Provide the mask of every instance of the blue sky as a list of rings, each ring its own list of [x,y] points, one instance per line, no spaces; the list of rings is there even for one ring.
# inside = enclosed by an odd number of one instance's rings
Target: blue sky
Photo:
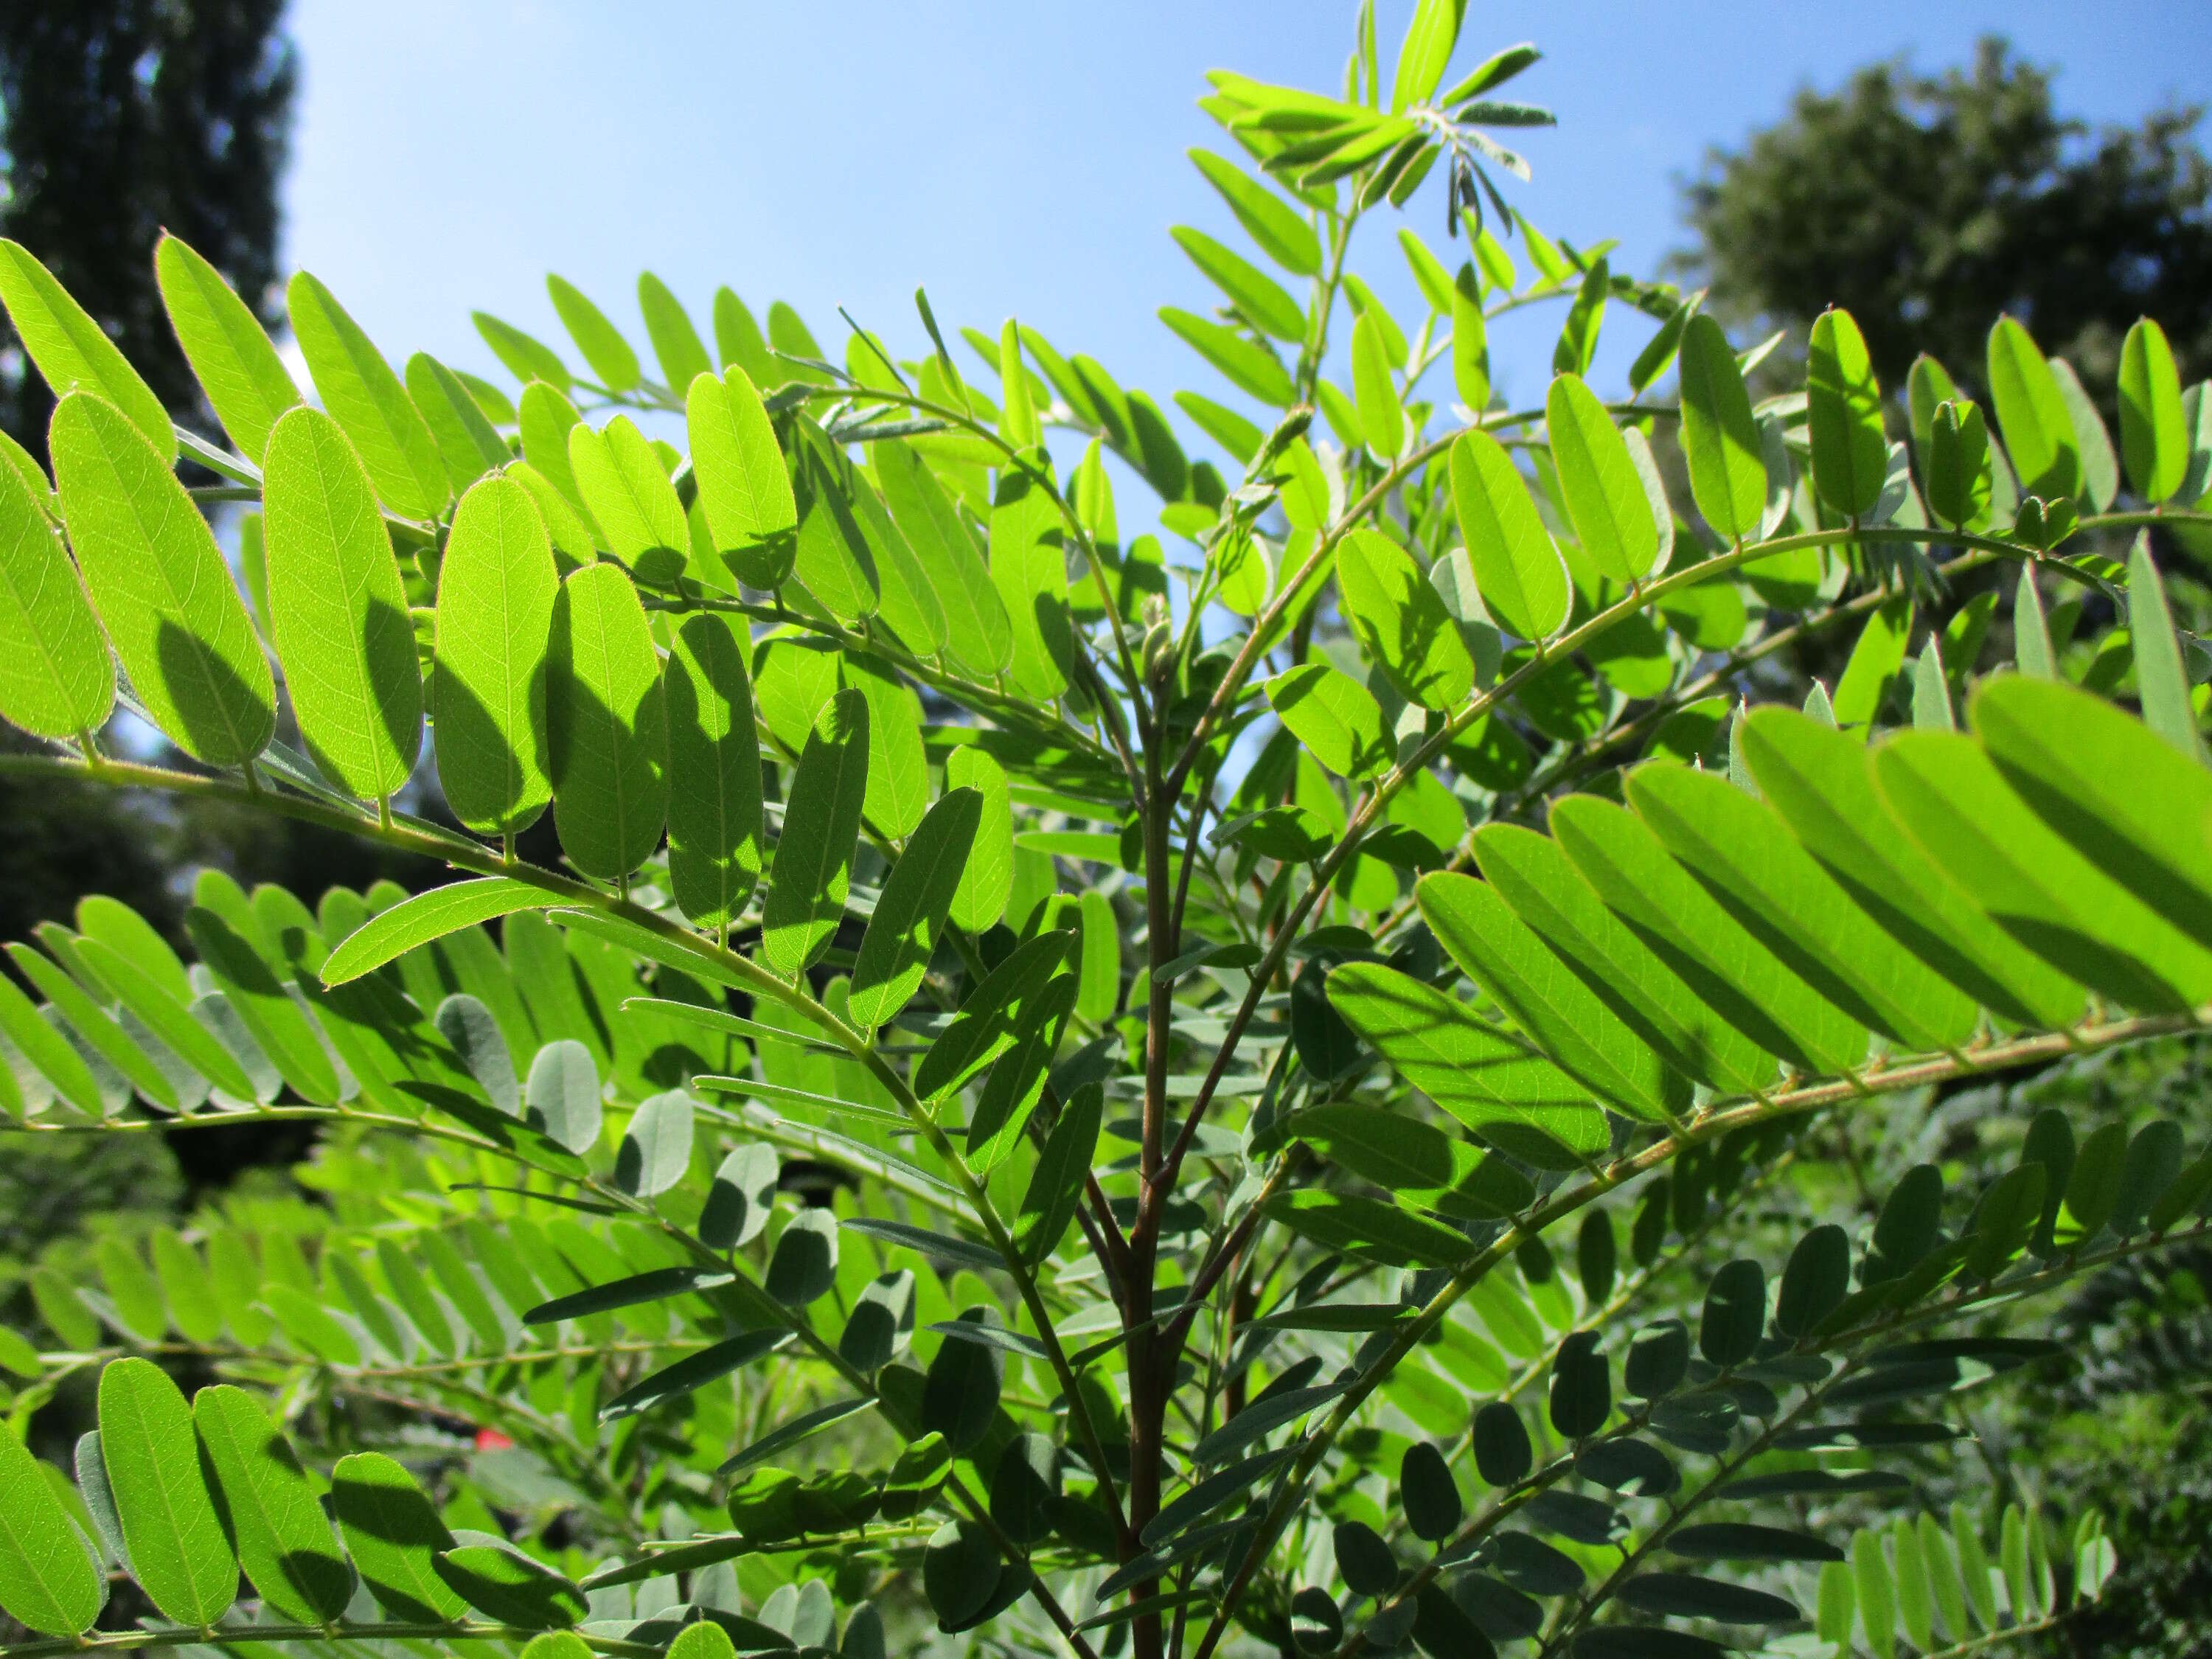
[[[1212,66],[1323,89],[1335,87],[1350,41],[1352,6],[1333,0],[1115,0],[1107,5],[842,3],[594,4],[578,0],[298,0],[290,20],[306,75],[288,194],[287,258],[324,278],[395,362],[422,348],[465,368],[493,369],[466,317],[477,306],[559,339],[542,276],[557,270],[598,298],[635,336],[635,273],[649,266],[705,321],[714,288],[727,281],[758,310],[787,298],[841,356],[840,303],[907,354],[923,343],[908,296],[926,283],[940,319],[990,328],[1011,313],[1160,398],[1178,386],[1234,398],[1155,318],[1160,304],[1207,309],[1213,294],[1166,235],[1170,225],[1193,222],[1236,243],[1234,223],[1182,155],[1194,143],[1232,148],[1194,104]],[[2212,26],[2196,3],[1863,0],[1848,7],[1626,0],[1571,6],[1474,2],[1457,63],[1527,38],[1548,54],[1513,90],[1558,110],[1559,129],[1528,136],[1535,179],[1510,193],[1538,225],[1584,244],[1618,236],[1617,267],[1648,273],[1680,240],[1675,185],[1706,152],[1777,118],[1799,85],[1833,86],[1856,64],[1905,51],[1925,66],[1966,61],[1978,34],[2001,28],[2030,59],[2057,67],[2061,107],[2095,121],[2132,121],[2160,102],[2212,100]],[[1547,313],[1523,340],[1498,343],[1509,392],[1540,387],[1558,319]],[[1388,223],[1365,231],[1364,268],[1392,303],[1415,304]],[[1441,247],[1440,181],[1431,179],[1405,221]],[[1386,70],[1413,0],[1380,0]],[[1600,365],[1632,351],[1626,324]]]

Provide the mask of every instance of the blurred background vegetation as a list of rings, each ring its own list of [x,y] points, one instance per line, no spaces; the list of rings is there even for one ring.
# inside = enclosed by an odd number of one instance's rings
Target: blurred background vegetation
[[[1834,90],[1804,89],[1778,120],[1680,185],[1688,245],[1673,266],[1741,337],[1786,327],[1798,342],[1826,305],[1846,306],[1862,325],[1884,386],[1901,390],[1912,357],[1927,350],[1971,383],[1990,317],[2011,311],[2109,404],[2120,336],[2139,313],[2159,316],[2191,373],[2212,368],[2212,166],[2192,138],[2199,111],[2154,109],[2134,127],[2092,131],[2055,106],[2051,73],[1989,40],[1970,64],[1929,72],[1898,59],[1863,67]],[[26,242],[92,310],[182,419],[209,424],[154,289],[150,250],[165,225],[208,255],[272,328],[280,325],[280,192],[299,69],[277,0],[35,0],[0,7],[0,234]],[[2060,1322],[2080,1361],[2068,1374],[1997,1396],[1978,1427],[1978,1455],[1999,1476],[1997,1498],[2050,1497],[2108,1516],[2122,1568],[2100,1603],[2050,1639],[2055,1654],[2212,1659],[2212,1256],[2150,1257],[2078,1287]],[[20,939],[95,890],[119,896],[175,936],[191,872],[206,864],[313,896],[331,884],[433,880],[348,840],[228,807],[0,781],[0,939]],[[0,1299],[33,1294],[37,1268],[96,1250],[100,1239],[316,1201],[312,1133],[262,1130],[9,1143],[0,1160]],[[1911,1162],[1936,1158],[1952,1183],[2000,1166],[2036,1109],[2174,1117],[2193,1141],[2212,1127],[2212,1045],[2178,1040],[1921,1103],[1894,1114],[1863,1190],[1879,1191]],[[50,398],[12,340],[0,337],[0,430],[41,457]],[[2212,593],[2185,580],[2174,586],[2198,631],[2212,631]],[[1785,672],[1832,679],[1838,665],[1808,658]],[[1865,1201],[1845,1189],[1830,1196],[1839,1213]]]

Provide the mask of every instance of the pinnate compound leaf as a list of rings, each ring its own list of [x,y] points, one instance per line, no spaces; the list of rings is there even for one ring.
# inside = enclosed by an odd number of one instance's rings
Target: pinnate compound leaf
[[[98,1393],[100,1448],[134,1577],[159,1610],[178,1623],[194,1627],[210,1626],[237,1598],[238,1559],[218,1518],[198,1458],[191,1413],[175,1383],[149,1361],[131,1357],[111,1363],[101,1374]]]
[[[298,1623],[327,1623],[338,1619],[352,1595],[352,1573],[338,1550],[313,1486],[291,1445],[252,1395],[228,1384],[202,1389],[192,1401],[191,1416],[202,1454],[211,1469],[224,1529],[249,1580],[270,1607]]]
[[[91,1628],[105,1599],[98,1572],[40,1464],[11,1431],[0,1431],[0,1608],[33,1631],[54,1637],[75,1637]]]
[[[1559,551],[1538,514],[1523,479],[1502,446],[1486,433],[1472,429],[1454,442],[1449,464],[1452,494],[1458,521],[1485,607],[1509,631],[1532,641],[1546,638],[1566,619],[1570,600],[1567,575]]]
[[[159,454],[165,468],[178,448],[173,425],[161,400],[100,325],[28,250],[12,240],[0,239],[0,302],[27,353],[58,401],[76,392],[92,392],[114,407]]]
[[[269,608],[275,645],[303,738],[318,767],[345,792],[361,798],[386,799],[408,781],[420,747],[422,709],[416,644],[400,573],[367,474],[337,422],[317,410],[298,408],[280,419],[266,442],[264,495]]]
[[[295,272],[288,289],[288,307],[295,338],[325,406],[353,444],[382,502],[402,517],[422,521],[433,518],[452,500],[449,483],[433,434],[391,366],[324,285],[308,272]]]
[[[843,912],[851,878],[867,776],[869,715],[866,701],[860,690],[839,691],[824,708],[809,736],[793,781],[763,919],[763,957],[772,971],[793,981],[827,945]]]
[[[29,485],[15,468],[0,464],[0,717],[35,736],[63,739],[100,730],[114,706],[115,680],[106,642],[74,563]]]
[[[281,416],[301,403],[300,392],[259,320],[209,261],[179,239],[164,232],[155,249],[156,277],[166,311],[188,361],[232,442],[246,459],[260,465],[270,434]]]
[[[459,501],[441,568],[435,612],[434,737],[441,784],[449,805],[462,824],[482,834],[518,833],[536,821],[551,798],[548,698],[550,641],[561,585],[544,522],[525,487],[508,478],[490,477],[475,484]]]
[[[191,756],[211,765],[243,765],[264,749],[274,730],[274,684],[265,655],[211,530],[166,459],[112,404],[81,392],[64,398],[55,411],[49,435],[62,506],[84,582],[123,668],[156,726]]]
[[[609,882],[625,878],[656,848],[665,821],[668,798],[665,708],[659,666],[646,616],[633,585],[617,565],[605,563],[582,567],[564,580],[553,609],[547,675],[548,736],[556,819],[563,852],[584,872]]]

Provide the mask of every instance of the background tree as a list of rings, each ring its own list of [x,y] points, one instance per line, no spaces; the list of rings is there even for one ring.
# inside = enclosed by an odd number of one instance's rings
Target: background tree
[[[1972,67],[1921,75],[1899,58],[1860,69],[1837,92],[1800,91],[1784,120],[1754,133],[1741,149],[1713,149],[1704,173],[1686,187],[1686,217],[1698,244],[1676,261],[1683,274],[1711,288],[1711,305],[1729,324],[1790,328],[1799,340],[1824,307],[1843,306],[1856,318],[1883,385],[1901,391],[1912,356],[1924,350],[1977,384],[1990,318],[2007,311],[2030,325],[2047,350],[2069,357],[2092,390],[2109,404],[2122,335],[2139,314],[2160,316],[2178,355],[2194,364],[2212,356],[2212,167],[2192,138],[2200,108],[2161,109],[2135,127],[2092,131],[2054,108],[2051,72],[2020,60],[2000,38],[1983,40]]]
[[[285,163],[297,76],[296,54],[279,30],[283,0],[67,0],[11,6],[0,12],[0,105],[4,105],[4,195],[0,195],[0,233],[33,248],[132,359],[173,413],[199,413],[201,394],[161,310],[150,258],[160,231],[166,227],[198,248],[269,323],[281,314],[271,296],[278,275],[278,182]],[[52,393],[18,350],[0,360],[0,428],[43,456]]]

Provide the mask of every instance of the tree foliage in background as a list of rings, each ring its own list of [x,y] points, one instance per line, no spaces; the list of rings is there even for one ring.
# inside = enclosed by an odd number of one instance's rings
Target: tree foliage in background
[[[296,80],[296,58],[278,29],[283,0],[28,0],[0,14],[0,115],[4,115],[4,188],[0,188],[0,234],[34,248],[111,337],[124,344],[155,392],[182,415],[204,409],[198,386],[167,325],[150,268],[151,248],[163,228],[185,240],[209,259],[266,324],[278,321],[277,181],[283,169]],[[43,457],[52,393],[18,349],[0,362],[0,429]]]
[[[1837,92],[1800,91],[1786,119],[1756,132],[1740,150],[1717,149],[1686,192],[1687,217],[1698,243],[1681,261],[1688,279],[1710,285],[1713,307],[1731,324],[1790,328],[1799,338],[1830,304],[1853,313],[1884,385],[1900,388],[1911,359],[1923,350],[1957,367],[1976,365],[1990,317],[2008,312],[2029,325],[2045,349],[2068,356],[2109,411],[2124,331],[2142,313],[2160,318],[2177,352],[2199,364],[2212,356],[2212,166],[2193,139],[2201,109],[2161,110],[2135,127],[2093,131],[2055,109],[2051,76],[1993,39],[1982,41],[1972,69],[1921,74],[1901,59],[1861,69]]]
[[[395,368],[311,273],[290,280],[286,312],[322,407],[307,407],[253,312],[183,240],[155,252],[162,302],[224,435],[182,421],[29,248],[0,241],[0,299],[56,397],[50,455],[0,465],[0,714],[41,745],[0,767],[44,788],[135,788],[312,824],[453,872],[431,890],[196,880],[181,951],[111,897],[9,944],[0,1004],[0,1141],[39,1148],[317,1130],[291,1179],[242,1184],[174,1226],[43,1250],[0,1323],[0,1656],[216,1647],[298,1656],[463,1643],[546,1659],[728,1659],[740,1652],[1486,1657],[1972,1653],[2064,1628],[2116,1567],[2099,1510],[2008,1449],[2017,1399],[2131,1363],[2094,1300],[2203,1249],[2212,1222],[2212,1154],[2196,1100],[2103,1086],[2152,1043],[2196,1052],[2212,1015],[2212,802],[2200,609],[2168,538],[2212,523],[2212,384],[2185,380],[2157,323],[2129,325],[2111,424],[2016,319],[1976,343],[1987,406],[1924,356],[1898,417],[1848,312],[1813,319],[1802,383],[1753,401],[1759,362],[1681,293],[1542,234],[1498,189],[1527,164],[1493,135],[1551,118],[1500,93],[1537,55],[1516,46],[1453,74],[1459,7],[1424,0],[1387,76],[1370,9],[1336,95],[1214,74],[1204,104],[1244,157],[1198,156],[1237,228],[1175,233],[1223,302],[1161,318],[1226,385],[1167,399],[1224,459],[1194,459],[1164,404],[1017,322],[948,334],[920,291],[912,356],[855,320],[827,348],[793,308],[717,292],[707,331],[647,272],[638,339],[556,276],[563,347],[477,314],[516,392],[417,354]],[[1354,234],[1437,173],[1461,261],[1399,227],[1422,312],[1393,316],[1350,263]],[[1495,398],[1485,339],[1498,316],[1544,303],[1565,312],[1542,406]],[[1836,683],[1750,707],[1761,663],[1822,636],[1852,641]],[[1640,337],[1625,398],[1585,380],[1607,321]],[[118,709],[163,732],[173,763],[129,759],[101,737]],[[237,583],[199,507],[247,501]],[[407,810],[426,738],[453,824]],[[1124,535],[1115,497],[1136,477],[1164,535]]]

